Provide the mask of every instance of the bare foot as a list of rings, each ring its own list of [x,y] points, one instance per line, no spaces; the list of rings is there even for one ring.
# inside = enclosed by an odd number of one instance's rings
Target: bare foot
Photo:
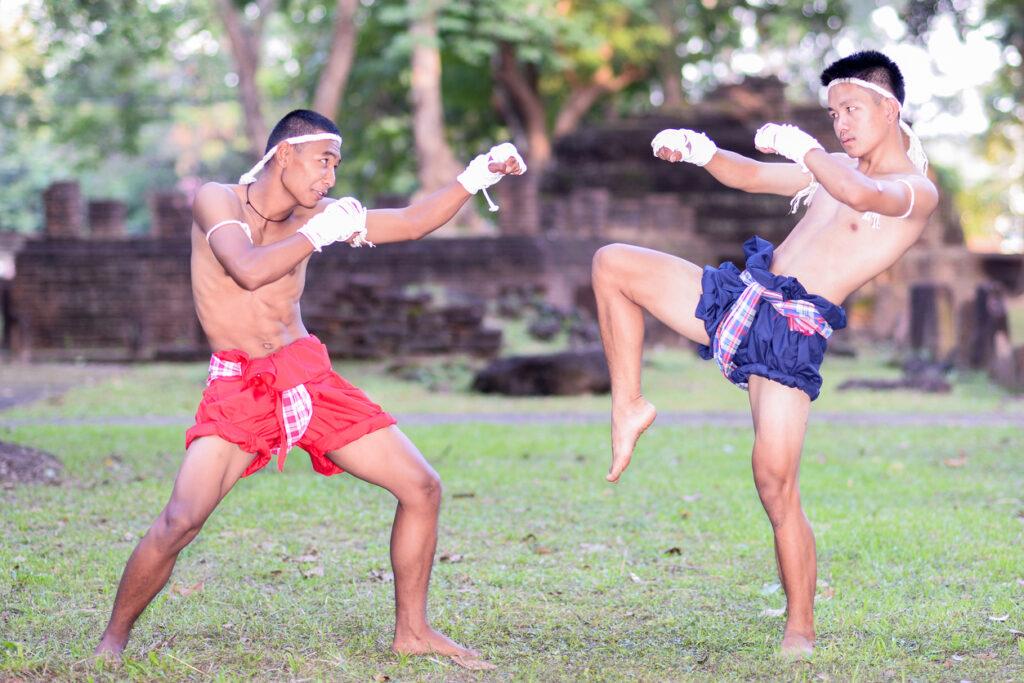
[[[122,662],[122,655],[124,648],[124,644],[103,638],[99,643],[93,653],[91,660],[93,663],[110,664],[116,664]]]
[[[623,407],[613,406],[611,431],[612,435],[612,464],[606,479],[611,482],[616,482],[621,474],[629,464],[636,444],[640,436],[653,422],[657,415],[657,409],[641,395]]]
[[[801,635],[791,634],[793,635],[784,635],[776,656],[781,659],[796,661],[808,660],[814,654],[814,649],[813,640]]]
[[[423,635],[414,635],[400,636],[396,633],[392,648],[394,652],[401,654],[416,655],[424,655],[435,654],[449,656],[454,663],[465,668],[475,670],[490,670],[497,667],[493,664],[479,657],[479,651],[461,646],[439,632],[429,627]]]

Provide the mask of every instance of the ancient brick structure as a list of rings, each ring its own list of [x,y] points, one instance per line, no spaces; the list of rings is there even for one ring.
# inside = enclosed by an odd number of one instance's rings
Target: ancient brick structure
[[[743,193],[723,187],[701,169],[685,164],[668,164],[651,156],[650,139],[664,127],[687,127],[705,130],[722,147],[755,157],[753,131],[768,119],[797,123],[835,151],[837,142],[821,107],[787,105],[779,82],[766,79],[724,89],[701,105],[678,116],[626,120],[583,129],[556,142],[554,159],[544,176],[505,179],[495,190],[503,236],[424,240],[369,249],[330,248],[311,258],[302,306],[310,330],[320,336],[336,355],[357,357],[440,352],[497,353],[499,338],[483,324],[484,311],[506,290],[525,287],[539,290],[553,306],[593,311],[589,263],[596,248],[616,240],[667,250],[701,264],[742,259],[741,243],[754,233],[778,243],[795,223],[787,198]],[[46,192],[47,237],[19,246],[15,278],[7,285],[4,332],[7,348],[19,353],[68,356],[83,355],[138,358],[203,356],[207,351],[192,308],[188,269],[190,214],[183,194],[151,194],[152,237],[124,237],[123,215],[115,205],[90,204],[88,232],[78,186],[61,183]],[[1024,289],[1022,258],[972,254],[964,248],[956,215],[946,195],[918,244],[894,267],[865,286],[846,303],[851,325],[842,338],[890,339],[905,344],[910,341],[909,292],[914,284],[957,283],[941,301],[957,316],[974,302],[978,284],[996,277],[1013,293]]]

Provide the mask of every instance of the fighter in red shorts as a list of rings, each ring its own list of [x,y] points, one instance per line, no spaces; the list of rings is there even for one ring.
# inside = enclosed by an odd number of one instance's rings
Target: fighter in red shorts
[[[168,580],[179,552],[196,536],[210,514],[239,479],[265,466],[276,452],[280,468],[287,450],[296,444],[309,452],[315,471],[328,475],[344,471],[390,491],[398,500],[391,540],[391,557],[395,579],[396,623],[392,649],[399,654],[443,654],[470,668],[493,668],[472,651],[431,628],[427,620],[426,596],[436,543],[441,491],[439,476],[397,427],[393,418],[333,371],[324,346],[304,328],[299,307],[309,256],[336,241],[354,246],[418,239],[445,224],[474,193],[527,168],[513,146],[506,142],[475,158],[451,185],[405,208],[367,211],[355,198],[327,199],[340,159],[341,136],[332,121],[312,111],[296,110],[283,117],[269,137],[266,156],[235,185],[208,183],[195,196],[192,235],[192,285],[197,314],[214,352],[208,382],[192,428],[187,431],[187,449],[167,505],[130,556],[120,582],[109,622],[94,653],[99,657],[120,659],[135,621]]]

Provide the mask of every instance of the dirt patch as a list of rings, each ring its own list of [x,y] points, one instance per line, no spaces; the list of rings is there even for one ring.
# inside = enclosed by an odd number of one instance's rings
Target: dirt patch
[[[17,484],[58,484],[64,469],[62,464],[53,454],[17,444],[0,441],[0,485],[6,488],[10,488]]]

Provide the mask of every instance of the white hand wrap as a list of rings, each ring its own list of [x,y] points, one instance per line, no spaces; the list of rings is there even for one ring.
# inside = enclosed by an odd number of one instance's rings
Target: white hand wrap
[[[765,123],[755,134],[755,147],[775,150],[779,154],[799,164],[805,173],[809,172],[804,160],[807,153],[814,149],[823,149],[822,145],[813,137],[795,126],[787,124]]]
[[[704,133],[687,129],[665,129],[658,133],[651,142],[652,149],[655,156],[660,148],[664,147],[674,152],[682,153],[682,161],[694,164],[703,167],[708,163],[717,151],[717,146]]]
[[[309,240],[318,252],[324,247],[338,241],[349,241],[352,247],[357,247],[366,244],[373,245],[365,240],[366,232],[366,208],[354,197],[344,197],[328,205],[322,212],[315,215],[297,231]]]
[[[469,193],[474,194],[497,183],[506,174],[500,173],[492,173],[488,168],[489,163],[496,162],[503,164],[511,157],[517,161],[523,173],[527,170],[527,166],[515,147],[512,143],[506,142],[492,147],[487,154],[481,154],[474,158],[463,172],[457,176],[457,180]]]

